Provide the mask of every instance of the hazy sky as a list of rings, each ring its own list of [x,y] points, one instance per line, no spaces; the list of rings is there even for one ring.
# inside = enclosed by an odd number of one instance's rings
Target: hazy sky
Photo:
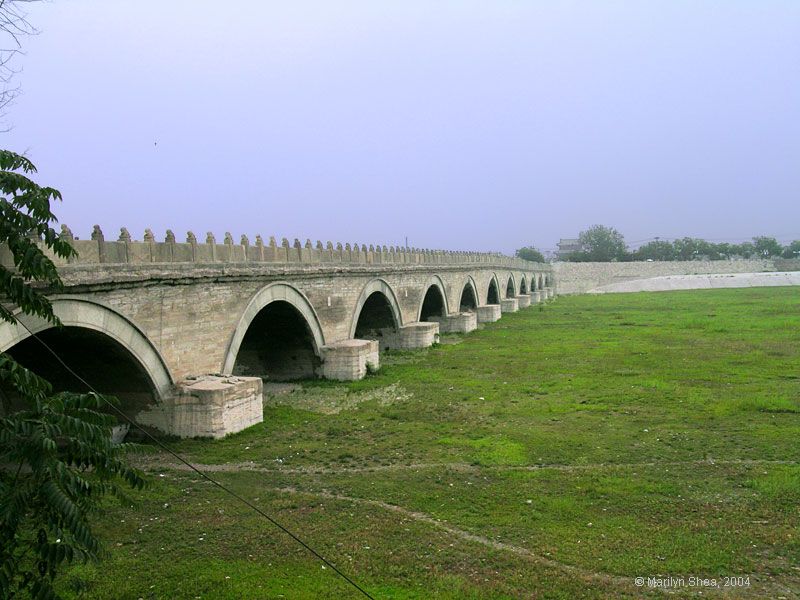
[[[786,240],[800,237],[800,4],[799,0],[461,1],[298,1],[56,0],[31,6],[28,17],[41,34],[22,41],[27,54],[17,62],[23,94],[4,118],[14,128],[0,140],[3,147],[26,152],[40,168],[40,182],[59,188],[65,196],[57,214],[82,238],[98,223],[113,240],[125,225],[137,240],[148,226],[161,238],[168,227],[182,240],[186,231],[231,233],[348,242],[398,244],[407,235],[411,246],[506,251],[531,243],[545,249],[597,222],[617,227],[629,241],[688,235],[729,241],[767,233]]]

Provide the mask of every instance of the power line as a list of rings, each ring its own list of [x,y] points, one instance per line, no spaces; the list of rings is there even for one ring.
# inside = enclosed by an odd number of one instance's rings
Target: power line
[[[99,392],[69,366],[61,358],[45,341],[40,338],[21,320],[16,320],[72,375],[80,382],[104,401],[122,419],[137,429],[158,446],[203,478],[219,488],[256,512],[285,533],[331,569],[353,587],[370,600],[376,600],[369,593],[303,540],[261,509],[220,482],[205,473],[193,465],[126,415],[116,406],[107,400],[104,395]]]

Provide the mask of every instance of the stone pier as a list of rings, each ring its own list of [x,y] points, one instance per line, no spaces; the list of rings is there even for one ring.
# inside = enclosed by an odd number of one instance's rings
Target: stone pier
[[[521,309],[529,307],[531,303],[531,299],[530,295],[526,294],[521,294],[516,297],[518,304],[518,308]]]
[[[435,322],[416,322],[400,327],[394,337],[385,339],[387,346],[392,349],[416,349],[429,347],[438,341],[439,331],[439,323]]]
[[[477,313],[473,312],[460,312],[441,317],[432,317],[431,320],[438,323],[440,333],[467,333],[477,329]]]
[[[204,437],[221,438],[261,422],[263,418],[263,381],[257,377],[220,376],[208,375],[188,379],[178,384],[177,393],[138,415],[138,422],[181,437]]]
[[[531,304],[536,304],[541,302],[542,300],[542,295],[541,291],[538,291],[538,290],[531,293]]]
[[[499,304],[491,304],[487,305],[482,305],[477,307],[477,323],[485,323],[498,321],[501,317],[501,308]]]
[[[349,381],[361,379],[367,374],[368,366],[377,370],[379,366],[379,341],[372,340],[351,339],[328,345],[322,347],[322,373],[324,378],[343,381]]]
[[[504,313],[517,312],[519,308],[517,298],[507,298],[501,300],[501,312]]]

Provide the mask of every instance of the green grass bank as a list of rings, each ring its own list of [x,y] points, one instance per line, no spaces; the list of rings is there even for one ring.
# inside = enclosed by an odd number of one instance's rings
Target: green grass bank
[[[717,590],[707,586],[674,588],[672,597],[797,598],[800,584],[800,292],[794,287],[561,297],[551,304],[504,315],[503,320],[425,351],[387,354],[380,372],[352,385],[318,381],[281,389],[266,399],[264,423],[219,441],[187,440],[173,442],[176,449],[289,526],[378,598],[611,598],[666,597],[663,591],[637,586],[634,577],[749,577],[749,586]],[[168,457],[153,453],[141,459],[154,484],[123,507],[111,501],[96,521],[109,552],[102,564],[76,566],[62,579],[63,594],[77,598],[357,598],[356,594],[284,534],[195,475],[176,468]]]

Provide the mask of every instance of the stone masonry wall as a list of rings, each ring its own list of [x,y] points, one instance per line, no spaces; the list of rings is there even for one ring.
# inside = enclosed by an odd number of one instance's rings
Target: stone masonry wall
[[[725,273],[751,273],[777,270],[773,260],[737,260],[733,261],[694,261],[612,262],[608,263],[588,262],[579,263],[565,262],[557,262],[552,264],[558,294],[568,294],[583,293],[605,285],[627,281],[670,275],[683,275]]]
[[[444,290],[447,314],[459,313],[459,301],[465,286],[474,281],[479,304],[486,304],[490,282],[496,278],[501,298],[505,299],[508,280],[513,279],[517,291],[523,276],[527,282],[542,275],[550,276],[549,266],[528,262],[530,270],[506,269],[499,265],[353,265],[335,267],[331,265],[205,265],[183,264],[133,265],[73,265],[60,267],[60,272],[65,283],[64,296],[89,298],[122,315],[140,329],[161,355],[175,382],[188,376],[222,372],[232,339],[248,304],[263,288],[275,284],[287,285],[301,293],[308,301],[319,322],[324,345],[350,339],[358,316],[358,302],[368,284],[379,278],[388,285],[399,309],[400,326],[417,322],[424,295],[430,285],[439,285]]]

